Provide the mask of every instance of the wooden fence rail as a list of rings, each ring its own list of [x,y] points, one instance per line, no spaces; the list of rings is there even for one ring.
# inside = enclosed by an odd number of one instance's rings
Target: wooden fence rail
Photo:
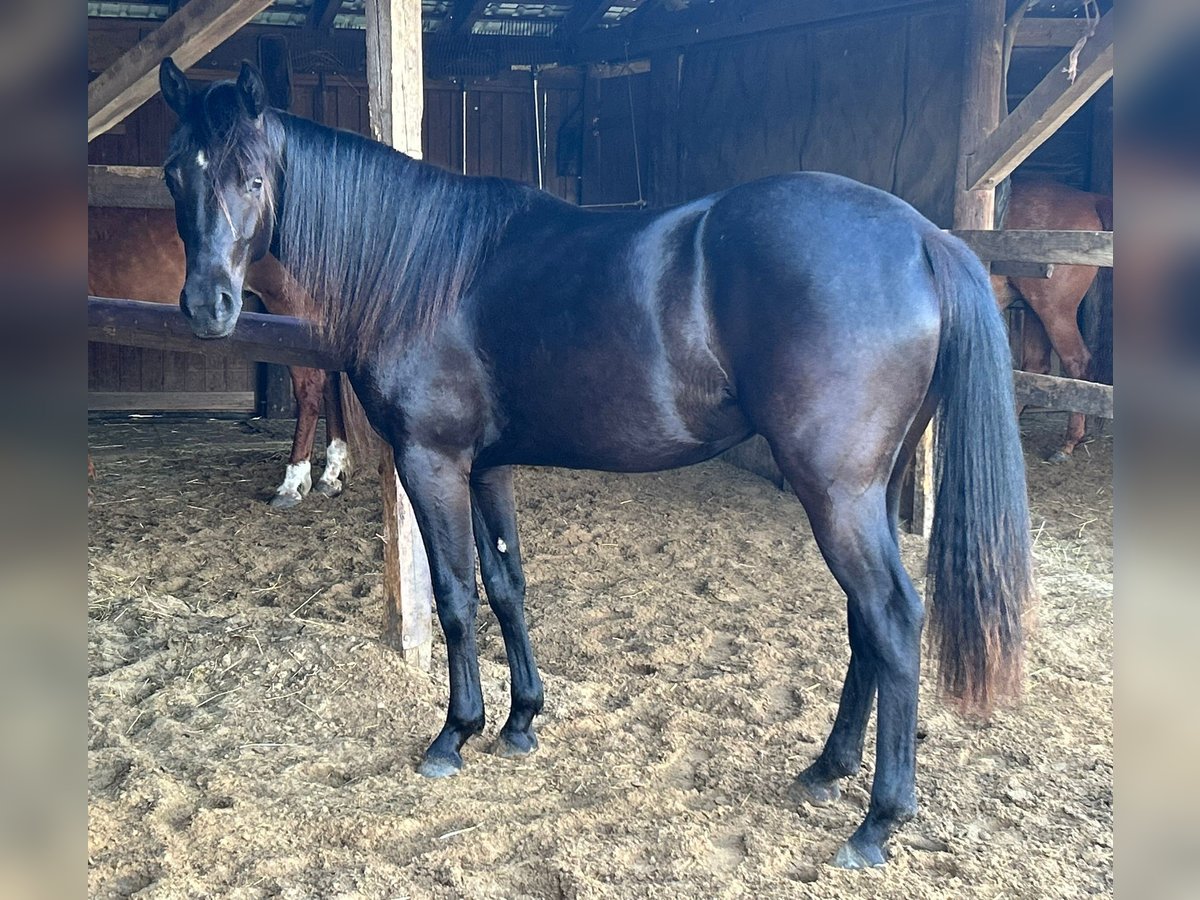
[[[203,340],[195,337],[177,306],[165,304],[88,296],[88,339],[95,342],[194,352],[288,365],[305,366],[335,371],[344,367],[320,342],[307,321],[296,317],[247,312],[242,312],[232,336],[216,340]]]

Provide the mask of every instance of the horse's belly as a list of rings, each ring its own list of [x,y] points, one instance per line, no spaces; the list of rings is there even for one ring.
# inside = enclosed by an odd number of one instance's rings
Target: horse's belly
[[[507,425],[495,443],[485,449],[479,459],[486,464],[513,464],[544,465],[612,471],[653,471],[687,465],[707,459],[745,439],[752,431],[732,395],[707,396],[695,387],[679,402],[665,396],[655,397],[645,393],[635,397],[613,393],[602,399],[582,393],[572,397],[568,391],[557,392],[556,403],[534,404],[529,409],[511,410]]]

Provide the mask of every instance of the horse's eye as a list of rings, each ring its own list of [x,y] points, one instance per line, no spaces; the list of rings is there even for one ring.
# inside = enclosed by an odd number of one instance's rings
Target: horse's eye
[[[254,177],[251,182],[251,190],[255,192],[261,191],[263,186],[263,179],[260,177]]]

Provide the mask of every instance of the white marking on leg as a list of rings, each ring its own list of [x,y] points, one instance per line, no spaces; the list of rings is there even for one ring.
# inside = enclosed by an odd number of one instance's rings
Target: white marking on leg
[[[320,479],[322,483],[332,486],[337,482],[348,464],[348,447],[345,441],[338,439],[333,439],[329,444],[326,451],[326,464],[325,469]]]
[[[502,554],[507,553],[507,547],[506,542],[501,538],[497,538],[497,547],[498,551]]]
[[[276,494],[298,494],[302,496],[308,493],[311,488],[311,464],[309,460],[294,464],[290,464],[286,467],[285,478],[277,490]]]
[[[202,169],[206,169],[208,164],[208,160],[204,151],[200,150],[197,154],[196,161],[198,166]]]

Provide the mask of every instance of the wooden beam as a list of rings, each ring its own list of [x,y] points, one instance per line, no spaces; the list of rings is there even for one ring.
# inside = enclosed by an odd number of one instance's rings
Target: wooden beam
[[[995,186],[1007,176],[1053,133],[1101,87],[1111,78],[1113,70],[1113,11],[1101,18],[1095,33],[1087,41],[1078,55],[1075,80],[1069,78],[1070,52],[997,127],[977,142],[968,160],[967,181],[969,187],[976,190]]]
[[[106,392],[89,391],[87,397],[87,407],[89,411],[166,411],[174,412],[189,411],[213,411],[252,412],[255,408],[255,394],[251,391],[183,391],[179,392],[157,391],[128,391]]]
[[[335,18],[343,6],[343,0],[314,0],[309,12],[308,21],[308,27],[321,33],[329,33],[333,28]]]
[[[158,92],[158,66],[169,55],[184,70],[192,66],[268,5],[272,0],[191,0],[149,35],[125,53],[88,85],[88,142],[122,120]]]
[[[627,21],[613,28],[579,36],[573,62],[613,61],[649,55],[656,51],[749,36],[760,33],[813,25],[823,25],[891,12],[919,13],[937,8],[952,9],[957,4],[939,0],[827,0],[822,3],[783,2],[745,11],[739,4],[700,4],[693,10],[662,18],[664,25],[655,29],[632,27],[636,13],[629,14]]]
[[[174,202],[163,181],[161,167],[88,165],[88,205],[92,207],[155,208],[174,209]]]
[[[366,9],[367,72],[372,136],[415,158],[421,157],[421,129],[423,109],[422,0],[367,0]],[[427,671],[431,663],[433,594],[426,552],[413,510],[396,471],[393,447],[380,442],[379,473],[383,507],[384,570],[383,577],[384,610],[382,640],[400,652],[405,661]]]
[[[964,241],[984,260],[1015,260],[1032,262],[1111,267],[1113,263],[1113,232],[1016,230],[956,230],[952,232]]]
[[[1054,273],[1054,264],[1042,262],[1033,262],[1009,260],[991,260],[990,265],[990,273],[995,276],[1047,279]]]
[[[232,335],[224,339],[204,340],[195,337],[177,305],[88,296],[88,341],[191,352],[214,356],[310,367],[334,371],[344,367],[318,339],[309,322],[295,317],[246,312],[242,312]]]
[[[1021,22],[1017,30],[1014,43],[1015,47],[1043,48],[1048,47],[1072,47],[1087,33],[1088,22],[1084,19],[1050,18],[1036,18],[1026,17]]]
[[[575,0],[570,10],[556,27],[554,33],[556,37],[569,40],[598,25],[613,4],[613,0]]]
[[[1070,411],[1108,419],[1114,419],[1114,388],[1110,385],[1053,376],[1016,371],[1014,375],[1014,387],[1018,403],[1054,410]]]
[[[470,34],[475,22],[482,17],[490,0],[456,0],[443,21],[440,31],[444,34]]]

